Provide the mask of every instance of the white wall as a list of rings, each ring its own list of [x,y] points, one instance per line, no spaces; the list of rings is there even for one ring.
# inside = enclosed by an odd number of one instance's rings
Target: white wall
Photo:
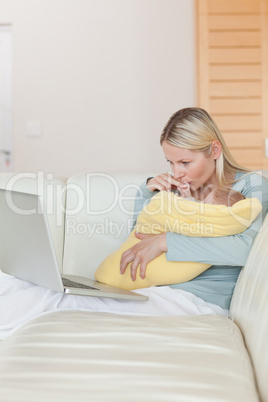
[[[14,171],[31,171],[42,170],[59,175],[69,176],[84,171],[125,171],[162,170],[166,167],[159,142],[161,131],[171,114],[180,108],[195,105],[195,57],[194,0],[10,0],[6,1],[0,0],[0,23],[11,23],[13,27],[14,59],[13,77]],[[41,121],[43,135],[39,138],[27,137],[27,124],[31,121]]]

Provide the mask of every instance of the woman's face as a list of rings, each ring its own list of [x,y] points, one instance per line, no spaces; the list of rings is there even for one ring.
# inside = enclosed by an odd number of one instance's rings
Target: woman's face
[[[190,190],[195,191],[205,185],[212,185],[212,189],[217,184],[215,159],[219,158],[220,153],[217,147],[221,148],[219,143],[215,140],[215,144],[212,144],[212,153],[208,156],[203,152],[190,150],[173,146],[166,142],[161,143],[166,158],[170,165],[174,175],[174,178],[182,182],[186,182],[190,184]]]

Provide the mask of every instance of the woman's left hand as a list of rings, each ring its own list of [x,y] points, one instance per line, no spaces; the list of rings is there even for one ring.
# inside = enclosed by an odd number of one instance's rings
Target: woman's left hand
[[[129,249],[125,251],[122,255],[120,263],[120,273],[124,274],[128,264],[132,261],[132,263],[130,267],[131,271],[131,277],[134,282],[136,279],[136,275],[139,264],[140,266],[140,275],[143,280],[145,278],[145,274],[146,268],[148,263],[160,255],[167,250],[166,233],[163,233],[155,235],[136,233],[135,234],[136,237],[141,240],[141,241]]]

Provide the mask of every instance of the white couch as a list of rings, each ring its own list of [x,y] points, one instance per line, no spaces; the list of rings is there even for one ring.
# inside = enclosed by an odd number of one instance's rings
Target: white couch
[[[54,312],[37,318],[29,322],[0,344],[0,402],[23,402],[150,401],[213,402],[217,401],[240,402],[268,401],[268,244],[268,217],[253,246],[246,265],[241,273],[234,293],[230,312],[231,318],[215,315],[176,317],[144,317],[76,311]],[[98,264],[126,238],[132,225],[134,198],[138,185],[151,173],[109,174],[84,173],[67,180],[32,174],[0,174],[0,186],[42,194],[47,207],[51,231],[62,272],[93,277]],[[64,213],[65,202],[68,210]]]

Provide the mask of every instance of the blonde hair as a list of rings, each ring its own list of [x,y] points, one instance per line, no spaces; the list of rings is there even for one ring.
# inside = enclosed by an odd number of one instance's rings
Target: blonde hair
[[[215,204],[230,206],[230,207],[239,201],[240,201],[246,198],[243,194],[238,191],[232,189],[224,188],[217,188],[211,192],[212,196],[212,198]]]
[[[220,142],[222,149],[221,155],[216,161],[216,174],[220,187],[231,183],[226,180],[226,174],[231,174],[237,171],[248,173],[250,170],[243,167],[238,164],[233,157],[230,152],[218,127],[212,118],[204,109],[198,108],[184,108],[173,114],[165,126],[160,138],[160,142],[161,146],[165,142],[178,147],[206,153],[209,156],[212,150],[212,142],[216,140]]]

